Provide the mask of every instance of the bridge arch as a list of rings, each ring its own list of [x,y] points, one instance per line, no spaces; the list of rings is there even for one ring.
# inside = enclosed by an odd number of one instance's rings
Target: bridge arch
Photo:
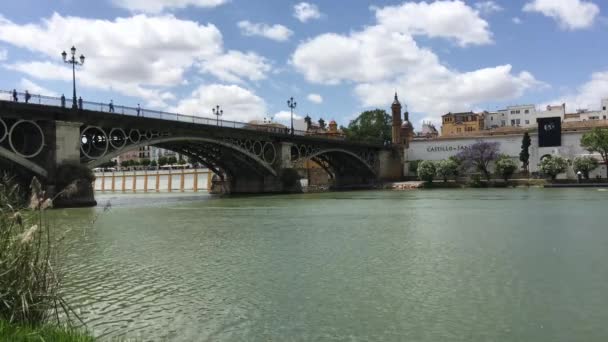
[[[5,148],[0,146],[0,158],[3,158],[10,162],[12,162],[30,171],[43,178],[48,178],[48,173],[45,169],[33,162]]]
[[[182,137],[160,137],[134,143],[128,144],[122,148],[111,151],[96,159],[88,161],[86,164],[89,168],[94,168],[99,166],[124,153],[132,151],[147,146],[157,146],[165,149],[172,150],[178,153],[183,152],[183,147],[193,143],[193,148],[198,143],[209,144],[226,148],[236,152],[240,155],[245,157],[270,175],[277,176],[277,171],[271,166],[276,159],[276,155],[270,163],[262,159],[258,156],[241,147],[222,140],[191,136],[184,136]],[[214,162],[221,165],[227,165],[215,157]],[[228,165],[222,168],[228,172],[232,171]],[[208,163],[201,160],[202,164],[209,167]],[[220,171],[215,168],[215,172]],[[277,153],[275,148],[275,154]]]
[[[376,172],[372,166],[360,156],[354,152],[343,149],[333,148],[329,149],[324,149],[316,151],[308,155],[302,157],[299,159],[308,160],[313,160],[325,155],[338,154],[342,154],[340,155],[346,156],[350,159],[357,162],[359,165],[371,173],[371,175],[375,176]]]

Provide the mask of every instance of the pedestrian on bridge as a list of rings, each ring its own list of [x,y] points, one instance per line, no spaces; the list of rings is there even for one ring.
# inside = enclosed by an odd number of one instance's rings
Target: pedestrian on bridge
[[[140,105],[139,102],[136,109],[137,113],[137,117],[141,116],[140,115],[141,107],[140,109]]]
[[[14,102],[18,102],[17,92],[15,88],[12,93],[13,100]]]
[[[83,101],[81,97],[79,97],[78,102],[78,106],[81,111],[83,108]]]
[[[109,111],[110,113],[114,113],[115,111],[113,103],[113,100],[111,100],[109,104]]]
[[[29,103],[30,98],[31,100],[31,95],[28,91],[27,89],[25,92],[25,103]]]
[[[61,101],[61,107],[64,108],[65,108],[66,104],[66,99],[64,95],[63,93],[60,99]]]

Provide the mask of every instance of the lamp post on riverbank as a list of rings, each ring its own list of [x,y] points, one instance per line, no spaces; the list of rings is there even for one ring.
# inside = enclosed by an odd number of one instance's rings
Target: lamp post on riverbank
[[[78,65],[83,65],[85,61],[85,56],[81,54],[79,58],[80,62],[76,58],[76,48],[73,46],[71,49],[71,58],[67,60],[67,53],[64,51],[61,53],[64,63],[71,64],[72,64],[73,70],[73,101],[72,108],[74,109],[78,108],[76,95],[75,72],[75,66]]]
[[[216,114],[217,120],[217,126],[219,126],[219,117],[223,115],[223,110],[221,110],[219,105],[216,105],[216,108],[213,108],[212,111],[215,116]]]
[[[293,115],[293,112],[297,105],[297,101],[296,103],[293,98],[292,96],[287,102],[289,109],[290,107],[291,113],[291,135],[294,135]]]

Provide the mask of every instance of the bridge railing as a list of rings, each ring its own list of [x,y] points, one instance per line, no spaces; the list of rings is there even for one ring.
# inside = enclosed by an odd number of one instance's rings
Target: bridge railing
[[[82,100],[82,109],[86,110],[110,113],[112,114],[132,116],[191,123],[231,128],[236,128],[279,133],[290,134],[289,128],[280,127],[225,120],[200,116],[188,115],[155,110],[118,105],[114,104],[114,108],[111,112],[109,103],[102,103]],[[48,96],[30,93],[31,97],[27,103],[49,106],[71,108],[73,102],[71,98],[67,98],[63,99],[59,97]],[[13,101],[13,95],[12,91],[0,90],[0,100]],[[17,92],[18,102],[25,102],[25,93]],[[299,130],[294,130],[294,135],[302,136],[307,135],[307,131]]]

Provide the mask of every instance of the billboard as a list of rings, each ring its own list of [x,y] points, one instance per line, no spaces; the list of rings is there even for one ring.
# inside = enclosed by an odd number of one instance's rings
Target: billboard
[[[538,128],[538,139],[539,147],[556,147],[561,146],[561,117],[550,117],[546,118],[537,118]]]

